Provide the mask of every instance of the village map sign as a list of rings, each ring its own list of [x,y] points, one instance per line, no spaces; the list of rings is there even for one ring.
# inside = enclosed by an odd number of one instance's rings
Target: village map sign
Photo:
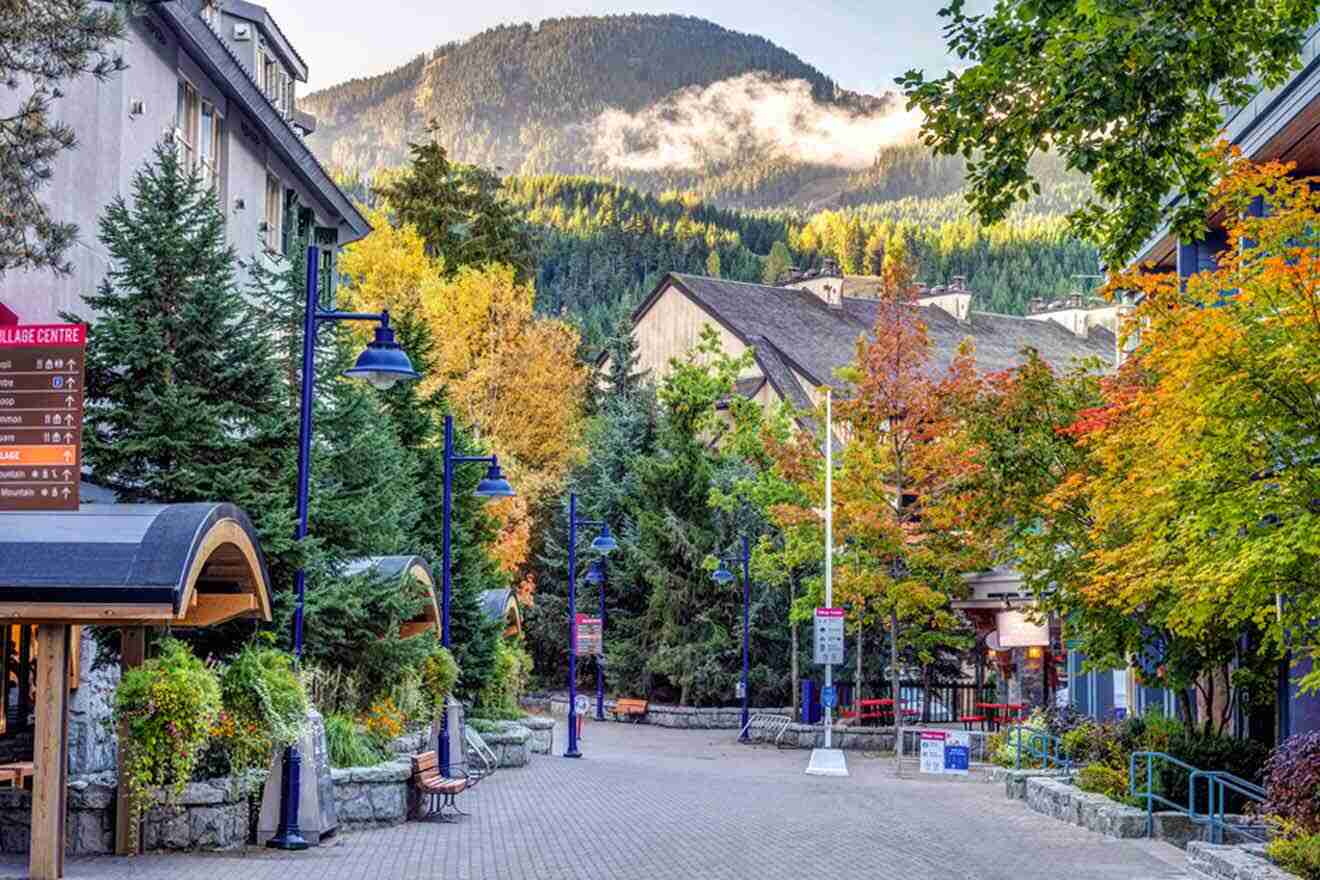
[[[81,324],[38,325],[0,324],[0,511],[33,510],[77,510],[80,473],[86,332]]]

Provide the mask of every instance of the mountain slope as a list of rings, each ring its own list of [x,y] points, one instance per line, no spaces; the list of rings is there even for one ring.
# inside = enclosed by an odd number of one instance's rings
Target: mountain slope
[[[808,184],[830,195],[847,188],[848,172],[818,159],[797,157],[780,142],[780,132],[739,132],[713,156],[702,152],[712,119],[735,126],[745,109],[731,105],[761,96],[781,100],[787,128],[804,123],[803,111],[835,114],[852,121],[878,119],[895,106],[893,100],[844,91],[817,69],[762,37],[735,32],[701,19],[672,15],[628,15],[551,19],[538,25],[499,26],[462,43],[451,43],[380,76],[349,81],[305,97],[300,105],[318,117],[318,129],[309,142],[321,157],[335,167],[368,171],[402,162],[408,141],[423,138],[428,122],[436,125],[435,135],[456,160],[522,173],[588,173],[604,175],[654,191],[674,187],[701,189],[703,179],[716,182],[705,194],[723,202],[750,205],[780,204]],[[683,117],[697,145],[688,162],[657,166],[656,133],[695,108],[697,117]],[[620,162],[619,151],[635,151],[648,158],[640,163]],[[763,182],[776,190],[772,199],[759,197]],[[876,145],[866,145],[868,161]]]

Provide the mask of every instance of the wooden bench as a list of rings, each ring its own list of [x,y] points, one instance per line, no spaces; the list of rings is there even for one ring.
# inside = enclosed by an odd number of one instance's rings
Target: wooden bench
[[[621,716],[631,719],[634,723],[647,714],[649,704],[647,700],[635,699],[620,699],[615,702],[613,712],[616,718]]]
[[[413,773],[412,782],[419,792],[429,797],[430,802],[427,816],[437,815],[443,821],[449,821],[444,810],[452,809],[455,814],[468,815],[456,807],[455,798],[469,787],[469,780],[465,777],[449,778],[442,776],[438,768],[437,754],[433,751],[428,751],[411,756]]]

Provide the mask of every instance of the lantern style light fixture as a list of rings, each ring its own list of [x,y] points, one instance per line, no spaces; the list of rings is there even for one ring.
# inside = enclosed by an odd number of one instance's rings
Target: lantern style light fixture
[[[389,325],[389,315],[387,311],[381,313],[380,322],[375,329],[375,338],[360,354],[354,366],[343,373],[347,376],[364,379],[377,390],[387,390],[401,380],[417,380],[421,375],[415,371],[407,355],[395,340],[394,332]]]

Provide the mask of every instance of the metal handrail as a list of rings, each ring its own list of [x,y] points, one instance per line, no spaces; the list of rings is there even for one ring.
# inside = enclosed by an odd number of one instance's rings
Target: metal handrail
[[[1223,843],[1224,833],[1229,824],[1225,817],[1225,801],[1227,791],[1232,791],[1258,803],[1263,803],[1267,795],[1263,787],[1224,771],[1206,771],[1196,770],[1189,775],[1189,813],[1195,822],[1199,815],[1196,808],[1196,783],[1198,779],[1206,779],[1208,783],[1206,821],[1211,830],[1211,842],[1217,844]]]
[[[1208,825],[1212,843],[1222,843],[1225,829],[1229,826],[1224,809],[1227,791],[1233,791],[1256,802],[1265,801],[1265,791],[1260,786],[1225,771],[1207,771],[1196,768],[1163,752],[1141,751],[1131,754],[1129,764],[1129,789],[1131,797],[1145,799],[1147,816],[1147,837],[1153,833],[1153,806],[1157,802],[1188,817],[1193,823]],[[1157,759],[1187,771],[1188,775],[1188,801],[1185,807],[1154,792],[1154,764]],[[1196,786],[1199,779],[1206,779],[1208,786],[1208,804],[1205,814],[1198,812],[1196,804]],[[1146,764],[1145,791],[1137,791],[1137,760],[1144,756]]]
[[[1027,743],[1028,756],[1040,759],[1044,767],[1052,767],[1070,772],[1073,768],[1073,761],[1067,757],[1061,737],[1031,728],[1025,728],[1029,731]],[[1022,736],[1024,727],[1018,724],[1014,729],[1016,733],[1015,769],[1021,769],[1023,746]]]

